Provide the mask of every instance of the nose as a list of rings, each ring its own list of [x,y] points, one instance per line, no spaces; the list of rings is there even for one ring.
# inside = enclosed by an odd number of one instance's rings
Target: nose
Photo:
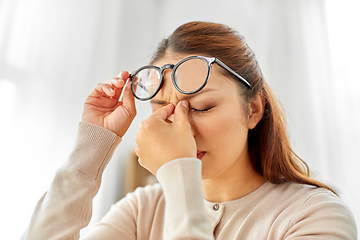
[[[193,122],[193,120],[192,120],[190,112],[188,112],[188,121],[191,127],[191,129],[193,137],[195,137],[195,133],[196,133]],[[171,123],[173,123],[175,119],[175,115],[174,113],[170,115],[166,120],[166,122]],[[177,106],[177,103],[179,102],[173,102],[174,106]]]
[[[171,76],[172,74],[172,69],[165,69],[163,70],[162,71],[163,79],[162,88],[161,90],[165,92],[172,92],[176,89],[175,88],[173,85]]]

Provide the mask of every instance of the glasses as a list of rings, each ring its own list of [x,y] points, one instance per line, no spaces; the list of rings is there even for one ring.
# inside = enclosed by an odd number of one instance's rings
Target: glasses
[[[158,93],[162,86],[164,81],[164,77],[163,72],[167,69],[171,69],[172,71],[171,77],[173,84],[178,91],[184,94],[192,94],[198,92],[205,87],[209,79],[212,65],[216,63],[231,73],[244,83],[246,87],[251,88],[249,82],[215,57],[191,56],[182,60],[176,64],[166,64],[160,68],[152,65],[143,66],[130,75],[131,83],[131,88],[134,96],[138,99],[143,101],[151,99]]]

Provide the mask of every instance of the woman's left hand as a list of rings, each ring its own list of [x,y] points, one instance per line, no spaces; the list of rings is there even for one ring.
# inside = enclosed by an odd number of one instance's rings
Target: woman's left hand
[[[187,157],[196,157],[197,149],[191,126],[189,122],[188,115],[189,103],[186,101],[179,101],[176,107],[172,104],[168,104],[168,105],[158,109],[147,119],[140,124],[140,129],[135,138],[137,145],[135,150],[137,155],[139,158],[139,163],[153,174],[156,175],[157,170],[163,165],[168,162],[175,159]],[[174,118],[173,122],[169,121],[168,118],[174,113]]]

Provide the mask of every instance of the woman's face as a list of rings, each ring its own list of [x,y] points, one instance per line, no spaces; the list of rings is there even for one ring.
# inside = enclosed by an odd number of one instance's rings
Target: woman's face
[[[243,109],[241,97],[237,85],[234,81],[227,78],[218,71],[221,67],[216,64],[213,64],[209,80],[206,86],[198,94],[186,95],[178,92],[173,85],[171,78],[171,70],[164,71],[164,85],[157,95],[151,100],[151,104],[153,111],[170,103],[176,105],[178,101],[185,99],[189,100],[190,106],[188,116],[193,132],[197,147],[197,156],[202,162],[202,178],[207,179],[225,176],[245,166],[249,166],[249,159],[247,149],[247,136],[248,132],[247,121],[247,117]],[[165,57],[152,64],[160,67],[166,64],[175,64],[181,60],[192,55],[174,54]],[[173,116],[168,119],[171,121]]]

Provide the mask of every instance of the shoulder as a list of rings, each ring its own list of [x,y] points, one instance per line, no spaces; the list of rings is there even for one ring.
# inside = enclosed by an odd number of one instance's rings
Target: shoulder
[[[305,235],[310,235],[323,234],[327,236],[341,236],[341,239],[356,239],[356,226],[354,217],[351,211],[341,198],[340,198],[328,189],[294,183],[279,184],[275,189],[279,193],[284,192],[288,197],[287,205],[293,210],[289,223],[286,235],[293,237],[297,237]]]
[[[344,203],[339,197],[329,190],[324,188],[303,184],[296,183],[292,182],[288,182],[280,184],[272,184],[268,182],[266,187],[262,193],[267,195],[271,198],[276,198],[280,200],[288,201],[295,204],[299,204],[304,207],[317,203],[324,202],[329,202],[327,201],[333,202]]]
[[[324,216],[332,214],[332,215],[337,212],[351,219],[352,215],[351,211],[341,198],[329,190],[324,188],[312,186],[304,184],[293,183],[289,183],[277,184],[279,185],[274,184],[273,191],[272,195],[284,200],[287,204],[289,206],[293,208],[295,214],[292,218],[296,219],[297,214],[308,212],[307,214],[311,214],[320,213],[324,215]]]
[[[299,211],[304,210],[310,207],[315,206],[319,204],[329,205],[329,207],[342,207],[348,209],[347,205],[343,201],[342,199],[328,189],[304,184],[301,184],[289,182],[282,184],[276,185],[274,188],[274,195],[280,194],[289,199],[294,203],[299,204]]]

